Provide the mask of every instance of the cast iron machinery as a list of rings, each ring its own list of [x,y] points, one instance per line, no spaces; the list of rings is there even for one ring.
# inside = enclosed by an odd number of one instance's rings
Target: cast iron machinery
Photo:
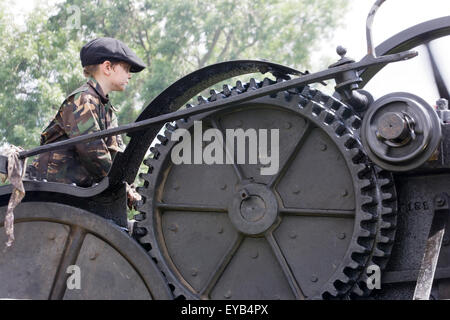
[[[0,255],[1,279],[0,298],[73,299],[364,299],[448,299],[450,295],[450,252],[447,228],[450,163],[448,90],[431,45],[433,41],[447,41],[450,34],[450,16],[419,24],[392,37],[374,49],[371,32],[372,17],[384,1],[378,0],[369,14],[367,28],[368,55],[358,62],[346,57],[346,49],[338,48],[340,60],[325,70],[312,74],[264,61],[243,60],[219,63],[196,71],[172,84],[149,104],[134,123],[21,152],[22,158],[110,135],[127,133],[131,139],[125,151],[116,156],[107,178],[89,188],[42,181],[24,180],[26,196],[15,210],[16,242]],[[210,128],[224,135],[229,130],[278,132],[280,142],[267,148],[267,154],[279,152],[279,167],[275,174],[263,175],[264,164],[249,163],[250,146],[246,144],[247,162],[231,161],[227,164],[174,164],[172,153],[186,138],[176,132],[193,133],[199,128],[202,138]],[[375,100],[364,87],[389,63],[415,58],[417,46],[425,46],[440,98],[437,109],[420,97],[421,93],[393,92]],[[127,234],[125,182],[134,183],[142,161],[147,169],[139,175],[142,184],[137,190],[143,197],[131,236]],[[227,79],[249,73],[272,74],[265,78],[223,87],[220,91],[211,90],[208,98],[199,96],[197,105],[186,104],[203,91]],[[79,290],[67,290],[68,266],[80,267],[83,287]],[[0,187],[0,227],[3,222],[12,186]],[[336,80],[336,91],[332,96],[321,92],[313,85],[331,79]],[[371,270],[375,265],[381,272],[381,285],[373,287]],[[221,148],[224,156],[235,161],[238,155],[222,142]],[[219,140],[201,141],[203,149]],[[7,241],[1,226],[0,241]],[[0,165],[6,168],[6,158],[1,158]],[[150,157],[143,159],[150,148]]]

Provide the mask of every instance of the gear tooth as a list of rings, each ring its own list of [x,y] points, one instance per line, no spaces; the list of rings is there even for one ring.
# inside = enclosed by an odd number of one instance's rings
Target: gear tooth
[[[338,292],[336,288],[334,288],[334,286],[332,287],[327,289],[326,292],[325,291],[323,295],[325,296],[325,299],[329,294],[329,298],[336,298],[338,296]]]
[[[394,224],[391,223],[386,221],[382,221],[380,224],[380,228],[383,229],[390,229],[394,228]]]
[[[361,127],[361,123],[362,123],[360,118],[358,116],[354,115],[352,115],[349,119],[349,123],[350,123],[352,128],[355,129],[355,130],[360,128]]]
[[[347,134],[343,137],[345,137],[345,144],[344,144],[347,149],[350,150],[354,148],[359,147],[359,143],[357,139],[352,136],[348,134]]]
[[[321,92],[317,90],[314,95],[312,99],[314,101],[318,103],[323,102],[326,96]]]
[[[368,180],[362,180],[360,185],[361,187],[361,189],[366,190],[371,188],[375,186],[374,185],[371,180],[366,179]]]
[[[139,178],[140,178],[148,182],[150,181],[151,177],[152,176],[148,173],[144,173],[143,172],[139,173]]]
[[[221,95],[223,94],[213,89],[211,90],[210,91],[210,95],[211,95],[209,99],[211,101],[215,101],[220,100],[224,98],[224,95]]]
[[[360,163],[364,161],[365,159],[365,155],[363,151],[360,149],[358,148],[354,148],[350,150],[351,155],[353,163]]]
[[[139,238],[138,240],[141,245],[147,252],[151,257],[150,252],[152,247],[151,245],[149,233],[147,231],[147,234]]]
[[[151,146],[150,151],[153,155],[154,160],[155,159],[158,159],[161,153],[160,152],[156,147],[152,147]]]
[[[137,187],[136,190],[138,193],[142,195],[143,194],[145,194],[146,188],[144,187]]]
[[[363,246],[359,244],[356,244],[354,250],[356,252],[362,254],[366,254],[370,252],[370,250]]]
[[[133,229],[133,232],[132,237],[135,238],[140,238],[144,237],[148,233],[147,229],[143,227],[139,227],[135,226]]]
[[[338,100],[332,97],[328,97],[328,102],[327,100],[326,106],[330,109],[336,111],[342,106],[342,103]]]
[[[365,292],[361,289],[358,283],[353,287],[352,291],[354,294],[360,297],[361,297],[365,296]]]
[[[392,181],[389,179],[378,179],[378,182],[381,187],[388,187],[392,185]]]
[[[360,232],[361,237],[365,237],[368,238],[373,237],[373,235],[370,231],[365,229],[361,229]]]
[[[305,108],[308,105],[309,101],[309,100],[304,97],[301,94],[298,98],[299,100],[299,104],[297,105],[301,108]]]
[[[382,193],[381,195],[381,199],[384,200],[390,200],[392,198],[392,194],[388,193]]]
[[[378,248],[374,248],[373,252],[373,256],[376,257],[381,258],[386,256],[386,253]]]
[[[262,85],[262,87],[268,86],[273,84],[276,82],[272,80],[266,77],[267,78],[264,78]]]
[[[162,145],[166,145],[169,139],[165,136],[161,135],[157,135],[157,139],[159,140]]]
[[[236,82],[236,86],[235,87],[239,94],[240,93],[245,92],[246,90],[246,88],[245,88],[240,80],[239,80]]]
[[[177,122],[172,122],[174,123],[167,123],[166,122],[165,127],[168,131],[172,131],[172,132],[176,130],[178,127],[176,123]]]
[[[134,218],[135,220],[139,222],[145,220],[145,216],[146,218],[145,214],[141,213],[137,214],[134,216]]]
[[[199,96],[197,97],[198,103],[199,105],[206,104],[208,102],[207,99],[206,100],[203,96]]]
[[[394,212],[393,208],[389,207],[383,207],[382,210],[381,214],[384,215],[390,215],[394,213]]]
[[[348,132],[345,126],[342,122],[338,121],[335,121],[332,125],[334,132],[340,137],[344,135]]]
[[[337,111],[337,114],[343,119],[347,120],[352,115],[352,111],[346,106],[345,105],[341,105]]]
[[[260,87],[260,83],[254,78],[251,78],[249,81],[249,88],[254,90],[259,88]]]
[[[351,281],[350,277],[349,277],[343,273],[341,273],[338,278],[338,280],[339,280],[344,283],[346,283],[346,284],[351,282]]]
[[[319,117],[321,121],[329,125],[333,123],[335,120],[335,116],[332,112],[326,111],[325,111],[321,113]]]
[[[229,97],[230,96],[232,92],[232,88],[229,85],[225,84],[223,85],[223,89],[222,93],[227,97]]]
[[[143,162],[146,166],[151,167],[153,168],[152,163],[153,159],[149,157],[150,158],[145,159]]]
[[[375,198],[367,195],[362,195],[361,198],[361,203],[363,206],[366,205],[372,205],[376,204]]]
[[[363,179],[364,174],[365,175],[371,171],[369,167],[363,163],[359,163],[361,164],[358,164],[358,177],[361,179]]]
[[[379,244],[380,243],[388,244],[393,242],[393,240],[392,240],[388,237],[381,235],[380,235],[378,239],[379,240]]]
[[[361,269],[361,265],[355,261],[352,260],[348,265],[348,267],[354,270],[357,270]]]
[[[390,193],[382,193],[382,195],[381,196],[383,201],[394,201],[395,199],[395,198],[394,194]]]

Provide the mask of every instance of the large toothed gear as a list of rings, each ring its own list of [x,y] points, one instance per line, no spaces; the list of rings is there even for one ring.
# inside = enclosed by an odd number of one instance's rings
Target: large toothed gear
[[[369,161],[361,145],[359,137],[360,120],[344,103],[306,86],[240,104],[236,106],[178,121],[175,126],[168,126],[165,135],[152,151],[154,156],[144,162],[149,168],[148,172],[141,175],[145,182],[138,190],[145,200],[140,209],[138,228],[142,231],[139,240],[155,259],[174,289],[174,294],[189,299],[308,299],[346,298],[365,295],[368,291],[364,285],[366,268],[376,262],[383,268],[389,256],[395,229],[395,192],[390,174],[374,167]],[[222,164],[173,165],[170,151],[179,142],[171,140],[174,129],[181,128],[192,130],[196,120],[202,120],[203,130],[214,128],[221,130],[230,129],[279,129],[279,171],[274,175],[260,175],[261,165],[238,164]],[[212,91],[210,99],[200,98],[199,105],[273,84],[269,78],[260,83],[253,79],[247,84],[238,83],[232,88],[225,86],[222,92]]]

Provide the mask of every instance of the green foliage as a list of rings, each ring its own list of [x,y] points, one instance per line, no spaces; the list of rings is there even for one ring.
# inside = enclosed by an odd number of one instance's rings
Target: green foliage
[[[308,68],[311,56],[318,42],[331,34],[347,5],[347,0],[191,0],[123,0],[97,1],[66,0],[53,7],[41,5],[27,17],[24,30],[10,22],[6,0],[0,0],[0,77],[2,85],[0,89],[0,136],[5,141],[28,148],[38,145],[40,133],[54,115],[65,96],[84,82],[79,56],[79,51],[83,44],[95,37],[106,36],[118,38],[132,48],[149,65],[146,70],[133,76],[131,84],[125,93],[111,93],[112,103],[120,107],[119,124],[132,122],[148,102],[178,78],[199,68],[221,61],[236,59],[265,59],[300,69]],[[77,13],[72,8],[80,8],[80,27],[73,29],[67,27]]]

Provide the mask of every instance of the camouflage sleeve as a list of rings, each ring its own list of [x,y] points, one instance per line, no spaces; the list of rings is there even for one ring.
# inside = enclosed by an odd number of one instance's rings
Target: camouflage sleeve
[[[101,130],[100,123],[101,120],[99,116],[100,106],[97,98],[85,93],[81,93],[74,96],[73,102],[68,101],[62,110],[61,115],[65,131],[69,138],[95,132]],[[94,178],[101,178],[107,175],[111,165],[112,161],[111,155],[106,144],[102,138],[91,142],[76,144],[75,149],[79,156],[79,160],[88,171]]]
[[[123,152],[125,147],[122,139],[121,135],[117,135],[115,136],[111,136],[107,138],[106,139],[106,143],[109,151],[111,152],[112,158],[114,158],[114,155],[118,152]],[[108,116],[106,120],[111,119],[109,124],[106,126],[109,128],[113,128],[118,126],[118,122],[117,117],[114,111],[113,110],[109,110],[110,114]]]

